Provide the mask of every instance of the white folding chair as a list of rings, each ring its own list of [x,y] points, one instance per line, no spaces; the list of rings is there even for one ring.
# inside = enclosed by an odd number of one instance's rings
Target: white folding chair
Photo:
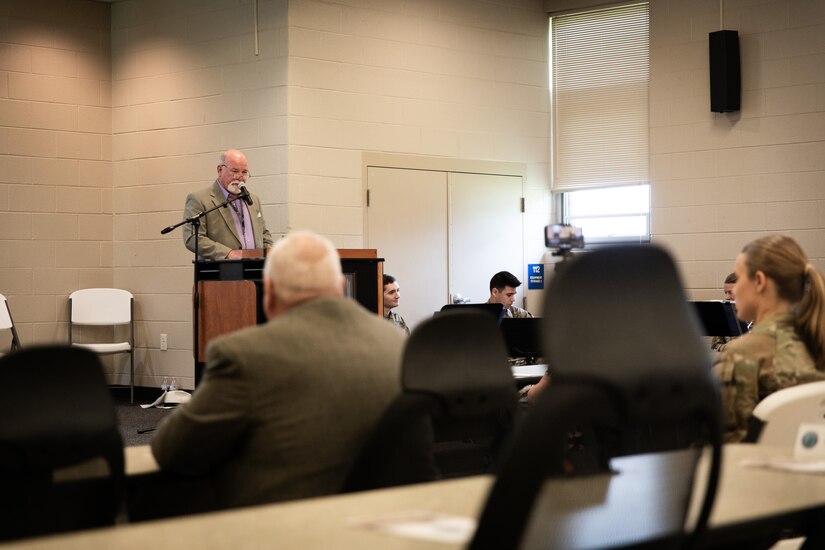
[[[794,447],[799,425],[804,422],[811,423],[825,423],[825,381],[803,384],[783,389],[773,393],[762,400],[754,409],[753,416],[763,424],[757,440],[758,444],[774,445]]]
[[[110,288],[92,288],[75,291],[69,297],[69,344],[86,348],[101,355],[128,353],[130,357],[130,402],[134,403],[134,299],[132,294],[125,290]],[[84,343],[74,342],[73,325],[113,326],[129,324],[129,340],[120,342],[94,343]]]
[[[20,343],[18,337],[7,301],[4,295],[0,294],[0,330],[10,330],[12,338],[10,347],[8,351],[14,351],[20,348]]]

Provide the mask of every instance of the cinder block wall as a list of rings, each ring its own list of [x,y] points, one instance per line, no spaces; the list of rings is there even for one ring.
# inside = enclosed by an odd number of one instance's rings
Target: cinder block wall
[[[651,46],[650,133],[653,208],[652,215],[654,241],[668,247],[678,259],[687,286],[695,299],[721,299],[723,277],[733,270],[734,259],[745,243],[766,233],[781,232],[797,238],[819,269],[825,268],[825,2],[804,0],[776,0],[725,3],[724,28],[740,31],[742,99],[741,112],[721,114],[710,113],[708,58],[708,33],[721,29],[718,2],[683,2],[679,0],[654,0],[651,4]]]
[[[251,2],[168,2],[162,6],[131,0],[109,5],[83,0],[18,0],[0,3],[0,291],[8,296],[25,343],[64,340],[66,295],[78,287],[113,284],[133,291],[138,299],[138,382],[155,386],[165,374],[191,388],[191,258],[176,233],[161,238],[159,229],[180,219],[185,194],[213,180],[217,153],[228,146],[244,148],[251,157],[254,191],[260,195],[273,233],[306,227],[327,234],[340,246],[361,246],[361,150],[524,162],[528,168],[528,223],[538,229],[549,216],[547,198],[549,150],[546,107],[546,19],[537,3],[529,0],[457,2],[259,0],[259,56],[254,56]],[[825,4],[805,0],[726,3],[725,26],[741,32],[743,101],[740,114],[710,114],[707,69],[707,33],[719,27],[718,3],[653,0],[651,7],[651,171],[654,240],[673,250],[693,298],[716,298],[740,246],[756,236],[780,230],[798,238],[821,269],[825,260]],[[528,230],[527,260],[543,252],[539,233]],[[168,333],[170,351],[158,351],[159,333]],[[550,10],[573,1],[544,3]]]
[[[138,292],[142,314],[140,372],[158,383],[161,375],[171,373],[191,384],[191,255],[182,246],[179,232],[161,238],[158,230],[179,220],[185,195],[208,184],[214,177],[217,151],[236,146],[247,152],[254,177],[249,187],[261,196],[268,225],[275,235],[294,229],[310,229],[327,235],[341,248],[363,247],[362,152],[371,151],[526,162],[530,168],[528,183],[531,213],[543,224],[547,216],[547,24],[539,2],[489,3],[328,2],[297,0],[259,2],[258,29],[260,55],[255,57],[252,3],[213,2],[208,9],[183,2],[160,12],[145,11],[143,2],[119,2],[113,6],[113,115],[115,284]],[[158,351],[159,333],[169,333],[169,351]],[[544,246],[533,246],[531,261],[540,261]]]
[[[540,0],[419,2],[344,0],[340,1],[296,0],[289,3],[290,96],[289,107],[290,227],[310,227],[332,236],[340,247],[363,247],[362,151],[373,151],[443,157],[521,162],[527,164],[528,238],[526,260],[539,262],[544,250],[541,230],[549,220],[547,169],[549,140],[548,111],[547,19]]]
[[[110,10],[107,4],[83,0],[68,3],[57,0],[38,0],[29,2],[5,1],[0,4],[0,292],[7,296],[23,344],[67,341],[67,295],[72,291],[82,287],[109,286],[113,283],[110,34]]]
[[[177,377],[182,386],[191,388],[191,256],[182,246],[179,231],[163,237],[159,230],[179,220],[185,195],[212,182],[219,151],[232,146],[246,150],[254,176],[250,186],[261,197],[270,229],[276,234],[305,227],[326,234],[340,247],[363,246],[361,152],[372,151],[525,162],[528,167],[528,223],[541,228],[548,216],[546,20],[539,1],[410,3],[397,0],[377,4],[358,0],[337,2],[258,0],[258,56],[254,54],[253,4],[229,1],[164,3],[162,10],[143,1],[127,0],[113,4],[109,27],[107,5],[78,0],[69,7],[45,0],[36,4],[55,32],[99,9],[104,73],[100,82],[109,125],[100,136],[107,172],[90,179],[90,167],[79,162],[77,180],[99,183],[103,211],[108,215],[97,228],[57,227],[65,218],[50,210],[42,229],[63,242],[51,250],[52,261],[79,262],[87,234],[101,235],[102,280],[72,279],[40,267],[51,255],[15,250],[13,267],[11,247],[32,237],[11,211],[21,211],[25,223],[38,215],[33,205],[7,198],[18,178],[29,178],[26,166],[0,152],[6,170],[0,193],[3,220],[1,288],[12,297],[12,306],[32,314],[18,314],[25,342],[34,342],[34,326],[49,328],[39,341],[62,339],[66,322],[58,315],[70,290],[95,284],[119,286],[134,292],[138,306],[138,384],[157,385],[164,375]],[[61,162],[58,146],[76,156],[89,140],[85,136],[32,152],[48,166]],[[543,250],[538,230],[528,231],[529,261],[539,261]],[[10,88],[12,67],[0,64],[0,90],[5,98]],[[42,83],[36,93],[61,95],[67,89]],[[28,3],[16,2],[7,9],[35,17]],[[34,312],[26,302],[47,301],[48,311]],[[169,334],[169,351],[159,351],[159,334]],[[80,208],[88,208],[89,200],[70,194]],[[14,113],[3,108],[3,132]],[[54,205],[70,201],[54,194]],[[111,71],[109,67],[109,28],[111,32]],[[45,285],[30,286],[42,276]],[[1,63],[12,63],[4,51]],[[33,124],[21,123],[27,133]]]
[[[162,237],[160,230],[181,220],[186,194],[212,185],[221,150],[240,148],[248,155],[252,177],[248,187],[261,198],[268,227],[275,237],[287,230],[287,169],[285,149],[287,141],[287,0],[259,0],[257,27],[258,50],[255,54],[255,24],[253,2],[163,2],[163,9],[152,9],[144,0],[128,0],[112,5],[113,159],[114,257],[113,284],[133,291],[139,304],[138,347],[139,382],[150,387],[159,385],[163,376],[175,377],[182,387],[193,388],[192,329],[192,255],[183,245],[181,228]],[[160,351],[160,334],[168,334],[168,351]]]

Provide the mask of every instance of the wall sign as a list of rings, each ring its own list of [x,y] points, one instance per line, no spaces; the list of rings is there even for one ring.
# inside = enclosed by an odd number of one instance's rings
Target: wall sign
[[[544,264],[528,264],[528,289],[533,290],[544,290]]]

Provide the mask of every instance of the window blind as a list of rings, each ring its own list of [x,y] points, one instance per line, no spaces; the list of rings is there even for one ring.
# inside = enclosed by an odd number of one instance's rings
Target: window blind
[[[649,37],[648,24],[648,5],[644,3],[560,16],[551,18],[552,106],[554,139],[553,186],[555,191],[567,191],[584,188],[647,183],[649,179],[648,126]]]

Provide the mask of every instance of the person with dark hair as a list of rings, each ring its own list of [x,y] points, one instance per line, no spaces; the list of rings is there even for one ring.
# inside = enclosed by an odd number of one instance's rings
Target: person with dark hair
[[[825,281],[821,273],[813,267],[798,243],[788,236],[774,235],[758,239],[745,246],[736,261],[736,281],[734,290],[739,320],[754,322],[751,331],[728,344],[714,367],[715,374],[721,379],[726,429],[725,441],[734,442],[744,439],[753,410],[759,401],[775,391],[796,385],[825,379]]]
[[[735,301],[735,284],[737,281],[737,276],[735,272],[728,274],[724,280],[723,287],[725,300],[730,301]],[[722,352],[729,342],[733,340],[736,337],[722,336],[713,336],[711,342],[711,347],[713,351]]]
[[[502,271],[495,274],[490,281],[490,296],[487,303],[498,303],[502,304],[504,308],[505,316],[509,318],[524,318],[533,316],[526,310],[518,307],[514,305],[518,287],[522,284],[520,280],[511,273],[506,271]]]
[[[737,281],[737,276],[734,271],[726,276],[723,285],[725,300],[731,301],[735,301],[735,284]]]
[[[400,297],[400,289],[396,279],[391,275],[383,274],[383,300],[384,314],[385,318],[409,335],[410,331],[403,318],[398,313],[391,311],[398,306]]]

